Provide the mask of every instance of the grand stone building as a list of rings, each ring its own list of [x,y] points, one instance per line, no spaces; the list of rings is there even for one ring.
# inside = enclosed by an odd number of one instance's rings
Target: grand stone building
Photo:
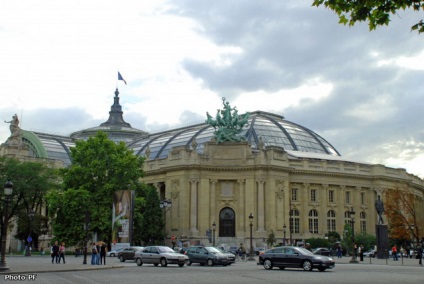
[[[252,234],[254,246],[263,246],[272,230],[279,241],[293,243],[312,237],[323,237],[329,232],[336,231],[342,235],[345,223],[350,220],[348,212],[352,209],[356,212],[355,232],[363,232],[374,234],[377,217],[374,205],[378,195],[384,196],[384,190],[392,188],[406,188],[412,190],[421,201],[424,196],[424,181],[402,169],[389,168],[383,165],[361,163],[346,159],[327,141],[312,130],[287,120],[280,115],[259,111],[250,112],[247,126],[243,128],[240,135],[245,141],[218,143],[214,137],[215,127],[204,123],[151,134],[134,128],[124,121],[117,89],[107,122],[99,126],[76,132],[67,137],[22,130],[22,142],[20,146],[4,143],[0,148],[0,155],[32,159],[49,159],[61,166],[68,166],[71,162],[69,149],[77,139],[86,139],[100,130],[106,132],[112,140],[125,142],[135,153],[146,157],[144,183],[155,185],[161,199],[170,199],[173,205],[165,211],[167,240],[173,235],[182,240],[189,240],[194,243],[208,244],[207,231],[215,228],[216,243],[234,245],[250,239],[250,225],[252,220]],[[247,217],[252,213],[253,219]]]

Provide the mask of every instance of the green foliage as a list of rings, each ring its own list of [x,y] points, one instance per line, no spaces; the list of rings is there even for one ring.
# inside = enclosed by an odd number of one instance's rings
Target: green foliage
[[[48,191],[58,188],[60,181],[58,173],[53,167],[46,162],[22,162],[18,160],[2,157],[0,159],[0,180],[6,182],[9,178],[14,185],[11,201],[9,205],[9,219],[16,219],[18,228],[15,237],[24,242],[30,234],[33,239],[34,246],[38,246],[38,236],[47,233],[47,219],[40,214],[43,207],[46,203],[45,197]],[[4,218],[3,202],[1,202],[0,219],[1,226],[4,226]],[[33,210],[35,214],[31,221],[28,215]],[[3,201],[3,190],[0,194]]]
[[[335,232],[329,232],[328,235],[328,239],[331,245],[332,244],[333,244],[339,241],[341,241],[341,237],[339,233],[334,231]]]
[[[339,17],[339,22],[345,25],[348,24],[352,27],[356,22],[360,22],[364,21],[368,23],[370,30],[374,30],[379,26],[388,25],[390,21],[390,16],[395,14],[400,10],[411,9],[415,11],[424,11],[424,1],[415,1],[411,0],[393,1],[395,0],[387,1],[378,0],[362,1],[334,0],[314,0],[312,5],[317,7],[322,5],[334,11]],[[424,31],[424,24],[422,20],[411,27],[411,30],[415,30],[420,33]]]
[[[364,250],[368,250],[374,248],[374,247],[377,243],[376,237],[373,235],[368,234],[364,233],[359,233],[361,234],[355,235],[355,240],[358,245],[362,245],[364,246]]]
[[[309,243],[312,248],[324,247],[326,248],[330,247],[330,243],[329,240],[322,238],[310,238],[305,240],[305,243]]]
[[[266,242],[267,242],[268,247],[272,247],[276,242],[277,241],[275,235],[274,231],[272,230],[271,229],[271,233],[270,233]]]
[[[135,190],[137,198],[144,196],[144,190],[139,178],[143,177],[142,167],[144,158],[134,155],[132,150],[127,148],[123,141],[117,144],[110,140],[104,132],[98,132],[96,136],[90,137],[87,141],[81,140],[77,141],[75,147],[71,149],[72,163],[70,167],[61,170],[64,192],[70,191],[70,195],[79,192],[84,195],[78,201],[74,202],[66,195],[59,192],[49,195],[49,213],[52,218],[53,234],[70,245],[83,241],[83,233],[75,233],[76,227],[81,232],[84,225],[84,211],[89,210],[91,218],[90,227],[90,232],[97,235],[97,238],[106,242],[111,241],[112,230],[111,220],[113,197],[113,192],[120,190]],[[76,218],[79,213],[80,217]]]
[[[147,191],[143,216],[141,223],[142,230],[140,233],[140,238],[144,243],[146,245],[150,245],[163,244],[164,240],[164,233],[163,229],[165,224],[164,223],[164,217],[162,209],[159,207],[160,201],[157,191],[154,187],[148,187]]]

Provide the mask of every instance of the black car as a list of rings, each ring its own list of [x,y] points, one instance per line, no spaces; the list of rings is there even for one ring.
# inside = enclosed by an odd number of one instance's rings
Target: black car
[[[263,265],[265,269],[269,270],[274,267],[278,267],[281,269],[285,269],[286,267],[293,268],[302,268],[306,271],[311,271],[314,267],[320,271],[324,271],[328,269],[334,268],[335,264],[334,260],[330,257],[318,255],[314,254],[308,250],[303,248],[290,246],[284,246],[271,249],[260,255],[258,265]]]
[[[329,249],[325,248],[317,248],[311,251],[313,252],[313,253],[317,255],[331,256],[331,251]]]
[[[134,246],[130,246],[132,247],[127,247],[122,250],[123,251],[118,252],[118,258],[121,262],[125,262],[127,260],[134,260],[134,258],[135,252],[140,251],[143,249],[144,249],[144,247]]]
[[[218,265],[222,265],[226,266],[229,265],[229,259],[227,255],[222,253],[214,247],[192,246],[186,251],[186,255],[189,257],[189,261],[187,265],[191,265],[193,263],[198,263],[203,266],[205,264],[209,266]]]

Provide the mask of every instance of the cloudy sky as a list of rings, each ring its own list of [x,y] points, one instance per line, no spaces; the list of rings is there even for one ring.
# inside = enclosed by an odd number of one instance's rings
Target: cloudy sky
[[[105,0],[75,1],[22,0],[18,1],[3,1],[0,11],[0,88],[1,96],[0,115],[2,120],[11,120],[13,114],[18,114],[23,129],[64,135],[105,122],[113,100],[115,88],[118,87],[126,121],[136,128],[151,132],[204,121],[206,112],[213,112],[222,105],[221,97],[225,97],[242,112],[260,110],[283,114],[286,119],[310,128],[332,143],[344,157],[362,162],[383,164],[393,167],[405,168],[408,172],[424,178],[424,95],[424,36],[410,31],[410,27],[420,20],[420,14],[408,11],[394,15],[389,26],[370,33],[366,24],[349,27],[338,24],[338,19],[332,11],[311,6],[312,0],[247,0],[183,1],[135,0],[117,1]],[[5,141],[10,134],[8,124],[4,123],[0,130],[0,141]],[[116,80],[118,70],[128,84]]]

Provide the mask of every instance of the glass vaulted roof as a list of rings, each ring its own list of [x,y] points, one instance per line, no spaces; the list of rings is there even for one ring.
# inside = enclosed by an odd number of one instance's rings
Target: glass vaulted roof
[[[251,145],[252,150],[258,150],[259,141],[262,140],[265,146],[276,146],[281,147],[290,152],[295,151],[323,154],[334,156],[340,156],[339,152],[328,142],[320,136],[307,128],[286,120],[281,116],[261,111],[257,111],[250,114],[249,123],[241,133]],[[175,147],[180,146],[190,147],[194,141],[197,145],[196,151],[202,154],[204,147],[204,143],[212,140],[215,129],[211,126],[205,123],[148,135],[128,144],[134,151],[138,155],[145,155],[148,148],[150,152],[149,159],[157,159],[166,158],[170,150]]]

